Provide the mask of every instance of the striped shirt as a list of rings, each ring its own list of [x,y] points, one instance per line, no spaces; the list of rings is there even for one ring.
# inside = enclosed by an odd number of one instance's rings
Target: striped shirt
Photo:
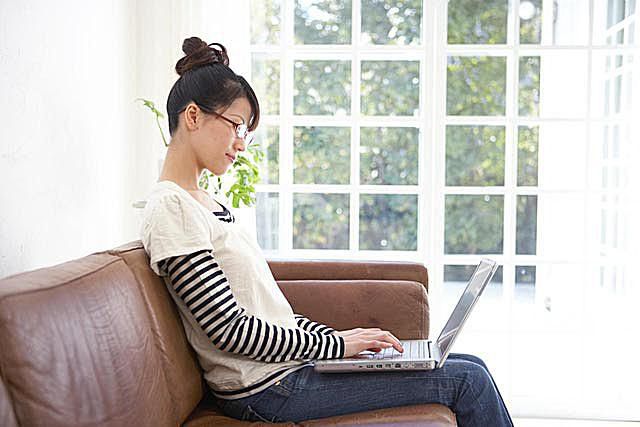
[[[277,285],[254,237],[249,236],[235,221],[232,214],[221,204],[221,211],[212,213],[176,184],[170,181],[159,181],[148,197],[142,220],[141,238],[154,272],[162,277],[169,292],[177,307],[189,342],[195,351],[206,381],[216,396],[228,399],[241,398],[260,392],[292,372],[310,365],[311,360],[342,357],[344,353],[344,340],[329,327],[312,321],[294,312]]]
[[[298,328],[286,328],[272,324],[247,313],[245,309],[238,305],[229,286],[228,281],[215,259],[211,251],[203,250],[191,254],[169,258],[159,263],[161,271],[167,275],[176,294],[184,301],[190,312],[217,349],[239,354],[264,362],[281,362],[296,360],[340,358],[344,353],[344,345],[339,336],[332,334],[333,329],[311,321],[300,315],[294,315]]]

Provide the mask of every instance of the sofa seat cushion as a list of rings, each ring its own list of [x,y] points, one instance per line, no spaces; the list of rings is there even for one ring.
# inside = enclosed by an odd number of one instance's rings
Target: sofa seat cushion
[[[224,415],[216,406],[212,398],[205,397],[183,425],[185,427],[203,427],[226,426],[234,427],[253,426],[329,426],[400,426],[448,427],[456,426],[455,415],[445,406],[437,404],[428,404],[397,407],[326,418],[306,421],[298,423],[285,423],[269,424],[257,422],[250,422],[235,420]]]
[[[450,409],[445,406],[438,404],[423,404],[383,409],[321,419],[308,421],[300,423],[301,426],[392,426],[401,426],[406,427],[413,426],[436,427],[449,427],[457,425],[455,416]]]

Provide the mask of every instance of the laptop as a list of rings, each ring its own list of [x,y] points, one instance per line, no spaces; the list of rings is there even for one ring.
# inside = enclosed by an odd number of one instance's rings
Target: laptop
[[[482,259],[476,268],[448,320],[436,341],[426,340],[407,340],[401,341],[404,351],[401,353],[392,348],[384,349],[378,353],[367,351],[362,352],[355,356],[341,359],[321,360],[316,361],[314,367],[316,371],[325,373],[342,372],[416,370],[431,370],[443,366],[461,329],[478,299],[498,268],[497,263],[489,259]]]

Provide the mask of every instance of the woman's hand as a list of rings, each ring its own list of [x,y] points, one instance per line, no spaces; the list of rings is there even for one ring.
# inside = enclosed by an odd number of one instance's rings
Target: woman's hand
[[[382,330],[378,328],[357,328],[343,331],[336,331],[333,333],[340,336],[344,339],[345,345],[345,352],[344,357],[351,357],[365,350],[378,352],[385,348],[393,347],[399,352],[404,352],[400,341],[394,335],[387,331]]]

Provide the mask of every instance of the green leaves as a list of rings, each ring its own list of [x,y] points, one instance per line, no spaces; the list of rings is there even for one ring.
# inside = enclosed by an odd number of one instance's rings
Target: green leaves
[[[231,200],[233,208],[238,208],[242,205],[248,207],[253,206],[256,202],[256,195],[255,184],[259,183],[260,179],[260,172],[258,166],[264,157],[264,152],[259,144],[255,143],[248,147],[246,153],[240,153],[227,174],[231,174],[235,179],[235,181],[224,195]],[[199,187],[208,190],[211,180],[215,182],[214,193],[218,194],[222,193],[222,178],[213,174],[206,169],[201,176],[198,183]],[[153,113],[165,147],[169,147],[159,121],[164,116],[156,107],[154,102],[143,98],[139,98],[135,101],[140,101]]]
[[[249,147],[246,154],[240,153],[233,165],[233,173],[236,179],[234,183],[225,194],[231,201],[233,208],[239,208],[241,203],[245,206],[253,206],[256,201],[256,195],[255,184],[259,183],[260,179],[260,173],[258,165],[264,157],[264,153],[258,143]]]
[[[233,207],[238,208],[241,206],[252,207],[256,202],[256,195],[255,184],[259,183],[260,179],[260,171],[258,165],[264,157],[264,153],[259,144],[253,144],[247,150],[247,154],[239,153],[227,175],[231,174],[236,180],[224,194],[230,200]],[[209,189],[210,182],[213,178],[215,182],[214,194],[219,194],[223,193],[222,178],[213,174],[206,169],[201,176],[199,182],[199,186],[205,190]]]
[[[164,115],[158,110],[153,102],[149,100],[141,98],[138,98],[137,101],[141,101],[145,107],[149,108],[151,112],[155,115],[155,120],[165,147],[168,147],[168,144],[161,126],[160,123],[160,118],[164,119]]]

